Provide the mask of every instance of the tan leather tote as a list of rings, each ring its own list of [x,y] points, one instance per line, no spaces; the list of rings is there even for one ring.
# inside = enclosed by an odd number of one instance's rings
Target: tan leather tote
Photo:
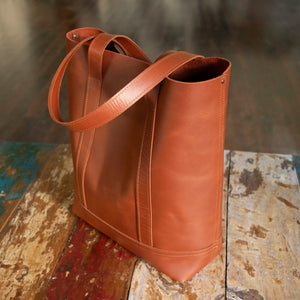
[[[71,140],[75,177],[75,188],[74,213],[117,242],[171,277],[181,282],[190,278],[213,259],[222,249],[221,229],[224,135],[228,88],[231,64],[228,60],[213,57],[205,58],[201,56],[179,51],[168,51],[152,63],[134,42],[125,36],[108,34],[96,28],[80,28],[67,33],[68,53],[55,74],[49,92],[49,112],[54,121],[67,127],[71,132]],[[59,108],[59,95],[62,78],[68,65],[69,122],[62,121]]]

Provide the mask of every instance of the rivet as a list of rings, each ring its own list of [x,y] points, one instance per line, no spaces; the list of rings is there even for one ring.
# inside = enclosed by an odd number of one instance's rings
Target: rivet
[[[225,78],[222,78],[221,81],[222,84],[226,83],[225,82]]]
[[[77,39],[78,38],[78,34],[74,33],[73,36],[74,39]]]

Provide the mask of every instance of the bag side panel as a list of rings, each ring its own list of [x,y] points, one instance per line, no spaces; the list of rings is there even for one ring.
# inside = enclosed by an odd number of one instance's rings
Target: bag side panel
[[[229,73],[213,79],[197,82],[181,82],[167,78],[162,85],[158,103],[152,162],[152,182],[153,236],[154,246],[161,249],[178,250],[192,250],[206,248],[213,244],[221,235],[221,225],[223,162],[225,120]]]

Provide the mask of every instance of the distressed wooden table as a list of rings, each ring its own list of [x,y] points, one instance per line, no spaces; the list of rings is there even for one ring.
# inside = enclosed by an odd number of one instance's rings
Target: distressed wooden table
[[[190,280],[183,284],[176,282],[133,255],[105,236],[74,216],[70,211],[73,199],[72,178],[72,163],[69,145],[61,145],[10,143],[1,142],[0,148],[0,299],[164,299],[300,299],[300,204],[299,185],[300,159],[296,156],[229,151],[225,152],[223,227],[224,229],[224,249],[218,257]]]

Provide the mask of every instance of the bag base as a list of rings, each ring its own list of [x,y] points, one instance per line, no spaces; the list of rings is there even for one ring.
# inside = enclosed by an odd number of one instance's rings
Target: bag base
[[[215,243],[206,248],[190,251],[175,251],[155,248],[140,242],[130,237],[116,229],[81,205],[79,201],[75,201],[73,208],[73,212],[92,226],[111,238],[125,248],[134,254],[143,259],[170,277],[182,283],[190,279],[198,272],[214,259],[218,255],[222,249],[222,237],[218,238]]]

